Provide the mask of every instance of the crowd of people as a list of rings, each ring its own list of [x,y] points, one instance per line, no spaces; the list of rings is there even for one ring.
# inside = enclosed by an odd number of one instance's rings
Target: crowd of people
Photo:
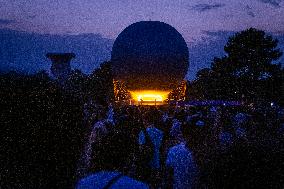
[[[279,107],[262,108],[258,109],[252,106],[191,106],[187,107],[165,106],[95,106],[89,107],[85,105],[84,112],[86,118],[85,122],[89,129],[86,135],[84,148],[78,164],[77,174],[78,176],[76,188],[175,188],[179,189],[206,188],[283,188],[283,173],[281,155],[283,155],[284,111]]]

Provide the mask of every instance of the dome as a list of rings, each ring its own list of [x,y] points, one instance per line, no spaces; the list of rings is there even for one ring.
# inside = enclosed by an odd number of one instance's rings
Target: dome
[[[184,78],[188,69],[188,49],[185,41],[179,32],[171,26],[165,23],[157,21],[142,21],[130,25],[120,33],[114,43],[111,56],[112,68],[115,80],[123,81],[128,90],[173,90]]]

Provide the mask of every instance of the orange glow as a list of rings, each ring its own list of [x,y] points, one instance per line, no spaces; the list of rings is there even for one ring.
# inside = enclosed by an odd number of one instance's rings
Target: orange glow
[[[149,101],[155,102],[153,101],[161,102],[167,99],[167,97],[170,92],[171,91],[160,91],[148,90],[145,90],[141,91],[130,91],[132,98],[136,101],[141,102],[142,99],[145,102],[151,102]]]

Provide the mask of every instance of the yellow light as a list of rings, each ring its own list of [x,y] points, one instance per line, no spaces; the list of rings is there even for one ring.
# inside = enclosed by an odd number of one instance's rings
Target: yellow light
[[[131,95],[133,99],[134,100],[139,102],[144,101],[151,102],[149,101],[155,102],[153,101],[161,102],[165,100],[170,92],[171,91],[160,91],[148,90],[144,90],[142,91],[130,91]]]
[[[142,95],[138,95],[138,101],[142,101],[140,100],[147,101],[163,101],[163,99],[161,95],[149,94],[146,94]]]

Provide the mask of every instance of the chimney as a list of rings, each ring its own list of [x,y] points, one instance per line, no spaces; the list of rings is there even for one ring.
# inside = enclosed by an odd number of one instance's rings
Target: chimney
[[[55,78],[59,80],[60,81],[64,82],[68,77],[71,72],[71,69],[70,62],[72,58],[75,58],[75,54],[73,53],[47,53],[46,56],[48,58],[52,61],[51,71]]]

